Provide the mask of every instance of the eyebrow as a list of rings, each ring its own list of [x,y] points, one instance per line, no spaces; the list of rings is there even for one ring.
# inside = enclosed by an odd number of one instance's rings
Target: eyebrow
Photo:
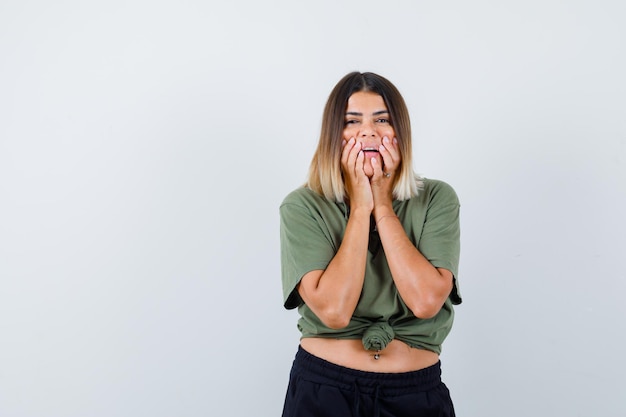
[[[383,114],[387,114],[390,112],[387,110],[380,110],[373,113],[371,114],[374,116],[380,115]],[[363,114],[359,112],[346,112],[346,115],[363,116]]]

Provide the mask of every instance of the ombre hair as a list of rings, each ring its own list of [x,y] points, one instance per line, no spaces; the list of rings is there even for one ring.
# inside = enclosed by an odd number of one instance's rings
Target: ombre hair
[[[381,96],[389,112],[391,124],[394,129],[398,144],[401,160],[398,170],[399,175],[395,179],[393,194],[394,199],[401,200],[406,200],[417,195],[423,184],[422,179],[413,171],[411,131],[409,115],[404,99],[394,85],[384,77],[370,72],[351,72],[343,77],[335,86],[331,92],[324,108],[319,142],[310,166],[306,186],[331,201],[344,202],[346,198],[346,191],[341,168],[341,161],[343,132],[348,99],[356,92],[372,92]]]

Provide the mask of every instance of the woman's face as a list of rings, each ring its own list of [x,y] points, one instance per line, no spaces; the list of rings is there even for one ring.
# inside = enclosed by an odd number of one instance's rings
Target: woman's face
[[[366,175],[371,177],[373,174],[373,168],[371,164],[371,159],[375,158],[379,166],[383,166],[384,163],[378,149],[386,136],[391,142],[395,136],[395,132],[391,124],[390,115],[383,99],[379,94],[371,92],[356,92],[349,97],[345,115],[345,121],[343,133],[343,139],[348,141],[352,138],[361,143],[365,158],[364,163],[364,170]]]

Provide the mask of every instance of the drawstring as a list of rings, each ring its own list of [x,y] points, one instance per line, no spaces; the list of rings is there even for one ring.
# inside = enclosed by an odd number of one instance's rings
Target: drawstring
[[[361,393],[357,382],[355,379],[354,384],[355,397],[354,404],[354,416],[361,416],[359,408],[360,408],[360,399]],[[374,402],[374,413],[373,417],[380,417],[379,394],[380,390],[380,386],[377,384],[375,387],[373,400]]]
[[[374,417],[380,417],[379,402],[379,385],[376,385],[374,396]]]

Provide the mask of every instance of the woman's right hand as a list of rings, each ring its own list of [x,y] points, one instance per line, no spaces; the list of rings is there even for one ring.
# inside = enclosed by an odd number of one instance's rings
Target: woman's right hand
[[[357,141],[354,137],[348,141],[343,143],[343,147],[341,161],[341,165],[344,176],[345,187],[350,201],[351,210],[362,208],[372,211],[374,207],[374,200],[369,177],[365,173],[363,168],[365,156],[362,151],[362,143]]]

